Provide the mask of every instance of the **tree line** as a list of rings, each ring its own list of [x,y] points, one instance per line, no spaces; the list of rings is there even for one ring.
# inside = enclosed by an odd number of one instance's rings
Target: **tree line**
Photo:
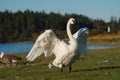
[[[87,27],[91,30],[90,33],[90,35],[104,34],[107,33],[107,27],[110,26],[111,30],[110,34],[116,33],[116,34],[120,33],[120,17],[117,21],[116,17],[112,16],[110,22],[105,22],[104,20],[100,19],[92,19],[84,15],[77,14],[71,13],[73,14],[67,14],[67,13],[63,15],[59,13],[55,13],[53,12],[49,13],[49,14],[44,11],[40,12],[35,12],[28,10],[23,11],[25,12],[20,11],[14,12],[14,13],[10,11],[7,10],[3,12],[0,12],[0,43],[11,42],[15,42],[22,41],[20,42],[27,41],[34,41],[38,36],[40,34],[45,30],[48,29],[53,29],[53,30],[57,35],[59,38],[63,38],[67,37],[66,32],[66,28],[67,20],[71,17],[75,18],[76,20],[76,24],[74,26],[76,27],[72,27],[72,33],[76,32],[76,31],[82,27],[86,26]]]

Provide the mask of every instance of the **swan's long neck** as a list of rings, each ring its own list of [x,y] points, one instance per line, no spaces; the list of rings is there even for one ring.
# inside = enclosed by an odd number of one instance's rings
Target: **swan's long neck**
[[[71,25],[68,21],[67,26],[67,33],[70,40],[70,45],[72,48],[76,48],[77,44],[77,42],[75,38],[73,36],[70,29]]]

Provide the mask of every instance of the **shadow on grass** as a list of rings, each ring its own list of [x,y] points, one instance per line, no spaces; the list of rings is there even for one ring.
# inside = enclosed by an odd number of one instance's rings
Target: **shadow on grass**
[[[76,72],[87,71],[93,71],[102,70],[107,69],[105,70],[112,69],[120,69],[120,66],[108,66],[106,67],[100,67],[87,69],[79,70],[75,70],[72,72]]]

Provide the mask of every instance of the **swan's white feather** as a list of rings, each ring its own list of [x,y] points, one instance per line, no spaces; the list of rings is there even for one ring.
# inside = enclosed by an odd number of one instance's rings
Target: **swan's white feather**
[[[45,57],[50,56],[52,54],[52,50],[51,47],[52,49],[51,44],[52,46],[52,40],[53,42],[56,38],[57,40],[57,38],[52,30],[47,30],[39,36],[36,41],[31,50],[27,56],[26,58],[31,61],[32,61],[37,57],[41,55],[43,52],[45,55]]]
[[[78,48],[77,52],[80,54],[81,53],[87,56],[88,54],[87,44],[87,40],[89,35],[89,29],[86,27],[84,27],[80,29],[75,33],[73,35],[76,39],[78,43]]]

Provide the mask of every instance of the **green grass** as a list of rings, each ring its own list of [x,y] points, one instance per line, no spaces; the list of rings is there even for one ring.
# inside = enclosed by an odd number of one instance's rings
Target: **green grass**
[[[54,56],[50,58],[44,58],[44,56],[38,57],[35,61],[30,64],[32,65],[25,65],[17,67],[1,68],[0,69],[0,80],[120,80],[120,48],[114,48],[116,49],[97,50],[93,50],[89,51],[89,55],[86,59],[82,60],[80,59],[76,61],[73,65],[73,69],[71,74],[69,73],[68,68],[69,67],[65,67],[63,73],[60,73],[60,69],[58,68],[53,67],[52,69],[49,69],[48,66],[49,61],[53,59],[54,57]],[[28,54],[21,54],[17,55],[20,56],[24,58],[24,62],[26,61],[25,58],[25,56]],[[81,58],[86,58],[83,56],[81,56]]]

